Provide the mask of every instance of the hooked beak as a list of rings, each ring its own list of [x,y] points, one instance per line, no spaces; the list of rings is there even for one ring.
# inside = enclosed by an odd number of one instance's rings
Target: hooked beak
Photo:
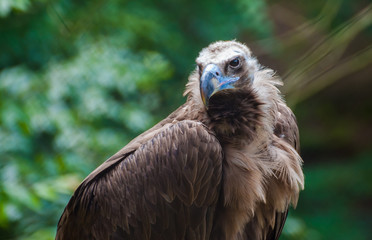
[[[205,106],[208,107],[209,100],[211,96],[220,91],[226,89],[230,89],[235,88],[234,83],[239,80],[239,77],[230,77],[224,76],[218,66],[214,64],[210,64],[205,67],[205,68],[201,77],[200,83],[200,87],[202,99]]]

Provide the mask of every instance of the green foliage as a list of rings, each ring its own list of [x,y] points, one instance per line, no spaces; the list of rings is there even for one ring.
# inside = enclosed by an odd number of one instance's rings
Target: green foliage
[[[25,11],[27,10],[30,4],[30,0],[2,0],[0,3],[0,17],[6,17],[12,10]]]
[[[81,180],[100,162],[119,149],[134,136],[150,127],[154,122],[153,111],[160,106],[161,93],[158,88],[158,83],[172,75],[172,69],[169,64],[160,54],[153,52],[146,52],[135,54],[125,47],[125,45],[97,41],[81,48],[79,54],[67,61],[50,62],[43,71],[35,73],[23,66],[14,67],[3,70],[0,75],[1,106],[0,117],[1,125],[0,132],[2,161],[0,171],[2,176],[0,198],[0,225],[5,227],[15,222],[24,227],[25,232],[34,232],[39,226],[37,219],[49,218],[54,220],[51,226],[55,225],[57,218],[67,199],[61,198],[61,194],[69,195]]]

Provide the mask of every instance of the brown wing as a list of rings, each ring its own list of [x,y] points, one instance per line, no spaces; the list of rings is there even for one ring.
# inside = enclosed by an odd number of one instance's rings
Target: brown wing
[[[299,138],[299,132],[295,116],[291,110],[283,103],[278,104],[278,110],[277,119],[274,131],[274,134],[280,138],[284,139],[287,143],[288,142],[298,153],[300,149]],[[275,224],[273,228],[269,228],[269,230],[266,236],[266,240],[278,240],[280,236],[284,226],[288,213],[288,208],[283,212],[275,212]]]
[[[278,240],[281,234],[288,214],[288,208],[283,212],[276,212],[275,215],[275,223],[274,228],[270,228],[266,236],[266,240]]]
[[[300,149],[299,136],[299,132],[296,118],[291,109],[287,107],[284,103],[280,103],[278,106],[278,111],[275,128],[274,130],[274,134],[280,138],[284,139],[286,141],[299,153]]]
[[[208,239],[212,227],[214,211],[219,194],[222,171],[222,151],[218,140],[202,124],[191,121],[181,121],[159,132],[133,152],[125,152],[121,159],[105,168],[93,172],[93,177],[88,177],[76,191],[65,209],[58,226],[56,239],[181,239]]]

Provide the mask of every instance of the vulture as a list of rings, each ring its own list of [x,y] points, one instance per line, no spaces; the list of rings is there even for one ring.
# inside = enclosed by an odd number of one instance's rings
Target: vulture
[[[210,239],[225,240],[273,240],[279,238],[286,220],[289,206],[296,206],[300,192],[304,186],[304,178],[302,170],[302,160],[299,154],[299,134],[295,116],[285,103],[278,88],[283,83],[273,70],[261,66],[246,45],[235,41],[219,41],[211,44],[200,52],[196,60],[196,67],[189,77],[184,94],[187,98],[185,103],[163,120],[131,141],[87,176],[74,193],[64,210],[57,227],[56,240],[88,239],[97,240],[131,239],[136,240],[206,240]]]

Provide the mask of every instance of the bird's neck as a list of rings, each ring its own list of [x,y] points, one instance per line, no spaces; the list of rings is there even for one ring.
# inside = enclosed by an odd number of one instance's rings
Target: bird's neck
[[[253,90],[248,88],[249,89],[238,89],[223,91],[211,97],[209,101],[208,114],[210,121],[210,127],[214,130],[221,142],[228,141],[228,142],[235,141],[250,141],[255,138],[257,131],[261,124],[263,113],[261,108],[262,104]]]

